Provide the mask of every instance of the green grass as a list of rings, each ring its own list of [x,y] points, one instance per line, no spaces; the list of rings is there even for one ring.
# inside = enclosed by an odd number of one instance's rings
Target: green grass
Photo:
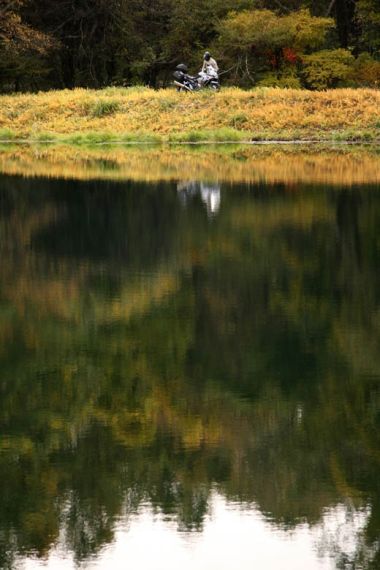
[[[180,133],[171,134],[169,137],[169,142],[174,143],[194,143],[217,142],[221,143],[224,142],[235,142],[250,141],[250,133],[239,131],[232,128],[224,127],[224,128],[209,130],[197,130]]]
[[[34,137],[34,138],[36,142],[45,143],[49,143],[54,142],[57,140],[57,136],[53,133],[38,132]]]
[[[141,133],[126,133],[122,134],[107,132],[87,132],[85,133],[75,133],[67,135],[60,135],[52,133],[41,133],[33,134],[29,137],[21,141],[26,142],[66,144],[82,146],[98,144],[117,143],[131,144],[134,143],[158,144],[164,141],[160,136],[149,133],[139,132]],[[13,133],[13,138],[7,137],[1,138],[1,131],[0,134],[0,140],[15,140],[15,136]]]
[[[17,135],[11,130],[7,128],[2,128],[4,129],[0,129],[0,141],[11,141],[17,138]]]
[[[126,133],[122,134],[119,140],[124,143],[139,143],[158,144],[163,142],[163,139],[159,134],[140,132],[135,133]]]

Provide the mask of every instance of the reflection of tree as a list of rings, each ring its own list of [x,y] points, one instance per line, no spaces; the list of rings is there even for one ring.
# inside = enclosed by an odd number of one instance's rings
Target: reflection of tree
[[[269,192],[241,189],[226,194],[224,207],[211,226],[194,205],[191,215],[179,206],[174,188],[146,189],[91,184],[76,188],[38,183],[22,193],[3,182],[1,220],[3,277],[0,285],[1,385],[0,420],[0,470],[7,474],[0,489],[1,565],[6,566],[5,551],[45,555],[64,527],[67,543],[81,561],[112,540],[116,518],[134,513],[144,501],[178,521],[182,529],[200,529],[207,509],[210,490],[215,484],[227,497],[249,503],[254,500],[273,523],[290,529],[302,521],[317,525],[325,508],[347,500],[354,509],[370,504],[367,526],[357,545],[358,561],[375,549],[374,559],[379,556],[377,538],[380,525],[379,450],[379,296],[378,193],[307,192],[285,197],[279,189]]]
[[[337,202],[337,216],[338,240],[341,249],[340,258],[343,259],[345,250],[347,251],[347,256],[349,260],[350,264],[355,263],[360,264],[360,239],[358,226],[358,222],[360,202],[360,195],[356,192],[346,190],[340,193]]]

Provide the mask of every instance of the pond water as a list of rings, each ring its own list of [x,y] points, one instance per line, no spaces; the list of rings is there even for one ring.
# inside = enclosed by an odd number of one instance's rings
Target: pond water
[[[0,567],[25,569],[122,568],[185,570],[263,569],[267,570],[378,569],[380,564],[380,157],[376,150],[212,149],[135,150],[4,147],[0,152]]]

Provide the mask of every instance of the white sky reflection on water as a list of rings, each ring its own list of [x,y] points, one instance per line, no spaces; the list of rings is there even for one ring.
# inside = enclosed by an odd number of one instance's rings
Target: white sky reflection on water
[[[145,508],[142,513],[131,518],[128,524],[119,525],[113,543],[99,553],[97,557],[80,565],[87,570],[123,569],[156,570],[246,570],[250,569],[281,570],[329,570],[335,568],[334,560],[322,554],[322,542],[329,551],[336,550],[350,554],[354,552],[357,539],[366,522],[369,512],[365,510],[352,513],[342,504],[326,511],[321,523],[312,528],[301,526],[292,531],[279,530],[266,521],[258,509],[245,510],[238,505],[230,504],[219,494],[214,493],[211,503],[212,514],[205,522],[203,532],[184,533],[178,532],[176,523],[153,514],[149,508]],[[76,567],[72,557],[67,555],[62,545],[51,551],[49,558],[43,561],[29,560],[21,562],[20,568],[27,570],[70,570]]]

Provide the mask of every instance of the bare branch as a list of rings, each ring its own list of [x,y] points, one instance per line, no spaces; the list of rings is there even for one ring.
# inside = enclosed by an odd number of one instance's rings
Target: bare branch
[[[333,8],[336,2],[336,0],[331,0],[331,1],[329,5],[328,9],[326,13],[326,17],[328,17],[330,15]]]
[[[245,60],[246,70],[248,78],[252,81],[253,85],[255,82],[255,81],[253,77],[251,75],[249,70],[248,61],[248,57],[246,54]]]

